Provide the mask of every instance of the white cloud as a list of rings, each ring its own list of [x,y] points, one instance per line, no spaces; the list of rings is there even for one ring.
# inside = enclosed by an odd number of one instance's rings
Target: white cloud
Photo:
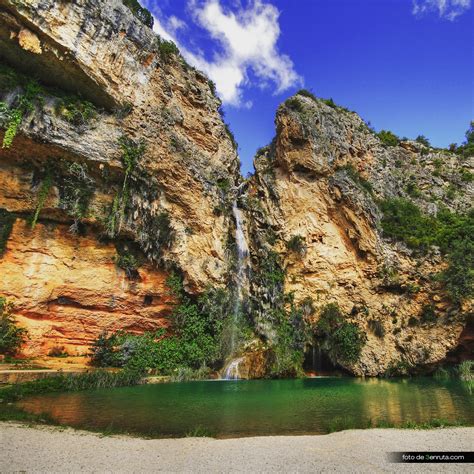
[[[194,22],[205,30],[215,42],[215,48],[211,60],[207,59],[201,51],[194,52],[180,44],[175,34],[186,25],[175,16],[173,21],[163,19],[160,10],[153,8],[154,0],[148,0],[148,6],[157,17],[155,24],[155,31],[167,40],[173,40],[179,47],[183,55],[189,63],[202,70],[215,82],[217,91],[224,103],[236,106],[251,107],[251,102],[244,100],[244,88],[254,85],[263,88],[273,86],[275,93],[280,93],[302,82],[301,77],[295,72],[293,63],[290,58],[279,51],[277,44],[280,35],[279,12],[276,7],[261,0],[250,0],[246,8],[240,6],[234,11],[224,9],[220,0],[189,0],[188,9]]]
[[[438,12],[439,17],[452,21],[465,12],[471,7],[471,0],[413,0],[413,15],[420,15],[431,12]]]

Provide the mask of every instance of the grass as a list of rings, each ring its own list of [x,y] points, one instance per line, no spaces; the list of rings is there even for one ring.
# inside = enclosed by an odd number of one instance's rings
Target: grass
[[[187,432],[186,431],[185,437],[215,437],[215,436],[211,431],[206,428],[202,426],[198,426],[193,429]]]
[[[125,370],[117,372],[110,372],[103,370],[98,370],[77,375],[61,375],[54,377],[50,377],[29,382],[7,386],[0,389],[0,421],[15,421],[23,423],[38,424],[59,425],[59,423],[47,414],[35,414],[29,413],[14,405],[14,402],[18,401],[25,397],[30,396],[58,392],[64,392],[137,385],[142,380],[142,373],[137,371]],[[111,434],[108,428],[105,430],[97,429],[99,430],[90,429],[87,431],[97,431],[104,434]],[[131,434],[116,430],[113,434]]]
[[[326,427],[327,433],[331,433],[351,429],[370,429],[374,428],[391,429],[408,429],[425,430],[443,428],[469,426],[462,420],[450,420],[439,418],[435,418],[425,422],[418,422],[410,420],[400,423],[394,423],[389,421],[383,420],[374,421],[369,418],[362,421],[350,416],[346,416],[344,417],[336,417],[329,422]]]
[[[41,379],[29,382],[13,385],[0,389],[0,399],[5,403],[15,402],[27,396],[58,392],[80,391],[84,390],[136,385],[142,380],[142,373],[138,371],[125,370],[113,372],[102,370],[96,370],[81,374],[61,375]]]

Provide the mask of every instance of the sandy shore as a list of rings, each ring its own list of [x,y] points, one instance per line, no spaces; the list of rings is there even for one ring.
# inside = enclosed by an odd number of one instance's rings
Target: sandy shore
[[[472,464],[391,464],[387,458],[387,451],[401,451],[472,450],[474,446],[474,428],[454,428],[422,431],[386,429],[352,430],[321,436],[301,436],[261,437],[218,440],[207,438],[196,438],[149,440],[121,436],[105,437],[87,432],[47,427],[29,427],[12,423],[0,423],[0,469],[1,473],[17,471],[38,472],[148,472],[152,471],[185,472],[366,472],[472,472]]]

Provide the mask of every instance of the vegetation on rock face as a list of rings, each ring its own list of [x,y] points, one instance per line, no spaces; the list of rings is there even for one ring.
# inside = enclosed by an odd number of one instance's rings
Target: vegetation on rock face
[[[82,126],[86,125],[97,116],[97,110],[93,104],[76,96],[67,96],[60,99],[56,107],[56,113],[70,123],[77,126]]]
[[[361,351],[365,344],[366,339],[364,334],[357,324],[347,321],[336,303],[330,303],[323,308],[319,319],[315,329],[315,334],[321,345],[334,363],[347,364],[354,364],[359,358]]]
[[[11,213],[4,209],[0,208],[0,258],[5,251],[7,242],[12,230],[15,221],[15,217]]]
[[[287,243],[287,248],[291,251],[301,255],[305,253],[306,249],[306,245],[305,240],[302,236],[298,235],[293,235]]]
[[[154,22],[153,16],[150,11],[140,5],[140,3],[136,0],[123,0],[124,5],[128,7],[131,11],[135,17],[136,17],[143,23],[150,28],[153,28]]]
[[[90,201],[94,192],[94,181],[89,175],[87,165],[75,162],[65,164],[65,170],[56,177],[56,182],[58,187],[60,198],[59,207],[66,210],[69,215],[73,217],[75,222],[71,228],[72,231],[77,232],[79,222],[86,216]]]
[[[469,128],[466,132],[465,137],[466,135],[466,139],[463,145],[460,146],[455,149],[456,153],[457,153],[465,157],[474,156],[474,121],[472,121]]]
[[[127,278],[131,280],[135,280],[139,278],[138,268],[142,265],[139,259],[132,254],[127,252],[118,254],[115,260],[116,266],[124,270]]]
[[[106,224],[107,233],[109,237],[113,238],[119,233],[123,223],[127,206],[129,202],[130,192],[130,178],[139,161],[143,157],[146,148],[144,142],[136,142],[127,136],[122,136],[119,140],[119,145],[122,152],[121,157],[121,161],[124,168],[124,177],[121,189],[115,196]]]
[[[384,130],[382,130],[376,134],[377,136],[380,140],[385,146],[397,146],[399,143],[399,138],[394,134],[390,131]]]
[[[416,142],[421,144],[427,147],[429,147],[431,146],[429,140],[423,135],[419,135],[415,140]]]
[[[372,185],[369,181],[362,177],[358,171],[352,164],[348,164],[338,169],[345,171],[349,177],[353,182],[359,186],[368,193],[371,194],[373,193],[373,189]]]
[[[302,306],[297,306],[290,297],[290,307],[288,311],[278,307],[272,313],[273,321],[277,331],[277,337],[272,348],[273,359],[272,361],[270,375],[274,377],[297,377],[303,374],[302,366],[304,358],[304,350],[309,337],[308,327],[304,318],[304,310]]]
[[[5,129],[2,148],[10,148],[21,124],[23,119],[28,113],[32,112],[37,104],[43,104],[42,94],[43,90],[36,81],[31,80],[24,85],[12,100],[11,105],[4,102],[0,102],[0,127]]]
[[[380,204],[383,212],[382,227],[386,236],[404,241],[409,247],[425,252],[432,245],[438,246],[447,257],[450,266],[439,275],[439,279],[444,282],[449,293],[455,302],[470,298],[474,295],[474,209],[464,215],[456,214],[444,209],[440,210],[437,216],[430,216],[423,214],[419,208],[410,201],[403,199],[387,199]]]
[[[311,99],[315,101],[317,101],[317,98],[313,93],[306,89],[301,89],[295,94],[310,98]]]
[[[172,57],[181,55],[178,48],[175,43],[171,41],[167,41],[161,38],[157,38],[160,55],[164,62],[169,63]]]
[[[38,220],[40,213],[43,208],[47,198],[50,190],[53,184],[53,179],[51,167],[47,167],[44,175],[41,182],[37,196],[37,203],[33,214],[31,218],[31,228],[34,229]]]
[[[175,274],[168,281],[171,293],[179,300],[171,316],[171,333],[166,337],[166,329],[161,329],[153,333],[148,333],[139,336],[122,332],[109,335],[103,334],[96,340],[93,346],[91,356],[93,365],[104,367],[106,366],[123,367],[130,369],[156,369],[161,374],[168,375],[175,374],[184,369],[198,370],[204,366],[211,367],[216,367],[225,357],[221,343],[224,326],[229,323],[228,300],[224,290],[208,290],[198,301],[194,301],[184,292],[181,279]]]
[[[303,110],[303,106],[301,102],[295,97],[291,97],[284,102],[285,106],[294,111],[300,114]]]
[[[5,297],[0,297],[0,354],[14,355],[18,350],[25,340],[27,336],[27,330],[16,325],[15,320],[12,314],[13,308],[13,303],[9,302]]]

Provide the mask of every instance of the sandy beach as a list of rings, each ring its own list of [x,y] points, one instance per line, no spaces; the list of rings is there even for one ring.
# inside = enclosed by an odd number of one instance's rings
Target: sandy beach
[[[431,430],[405,430],[387,429],[353,430],[318,436],[298,436],[260,437],[220,440],[209,438],[158,439],[151,440],[119,436],[108,437],[83,431],[50,427],[30,427],[14,423],[0,423],[0,472],[7,472],[157,472],[381,472],[471,472],[472,464],[393,464],[388,461],[387,453],[391,451],[463,451],[472,450],[474,446],[474,428],[454,428]]]

